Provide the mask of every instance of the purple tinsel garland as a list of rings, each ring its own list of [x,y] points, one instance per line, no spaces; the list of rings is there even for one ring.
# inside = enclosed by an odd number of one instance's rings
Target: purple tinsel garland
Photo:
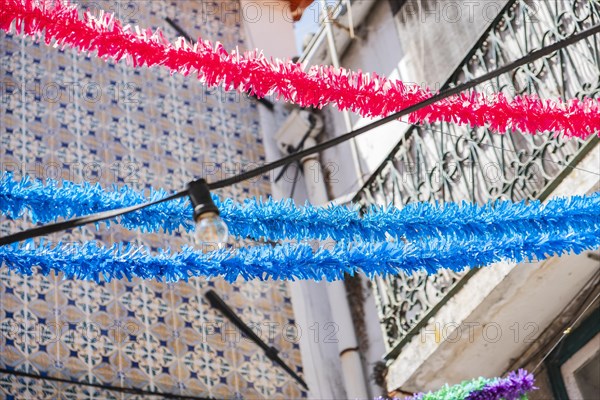
[[[495,400],[499,399],[510,400],[518,400],[529,391],[537,389],[534,385],[534,378],[532,374],[522,369],[518,370],[520,371],[510,373],[507,377],[488,384],[480,390],[471,392],[467,397],[466,400]]]

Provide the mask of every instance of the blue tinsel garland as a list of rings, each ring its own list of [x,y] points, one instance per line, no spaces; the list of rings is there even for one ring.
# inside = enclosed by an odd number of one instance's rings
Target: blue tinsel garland
[[[432,237],[466,237],[490,232],[500,234],[535,229],[541,225],[556,224],[560,225],[567,221],[574,223],[588,224],[590,216],[600,216],[600,192],[589,196],[577,196],[553,199],[544,204],[537,201],[514,203],[507,201],[500,201],[482,206],[467,203],[457,204],[452,203],[440,204],[418,203],[410,204],[401,209],[391,207],[385,208],[372,206],[362,217],[357,207],[334,206],[322,207],[305,206],[297,208],[291,200],[280,201],[256,199],[249,199],[241,203],[229,199],[221,201],[217,196],[213,196],[232,235],[237,237],[272,240],[293,239],[297,240],[318,239],[381,241],[386,240],[386,233],[393,237],[402,237],[410,241],[427,240]],[[69,218],[117,208],[126,207],[165,197],[169,194],[162,190],[151,190],[149,196],[126,187],[106,191],[98,185],[76,184],[64,181],[61,185],[49,179],[45,185],[40,181],[25,178],[17,183],[9,172],[0,176],[0,211],[11,218],[20,218],[26,211],[35,222],[47,223],[60,217]],[[170,232],[178,229],[193,230],[192,212],[187,199],[178,199],[125,215],[116,220],[127,228],[151,232],[163,231]]]
[[[504,260],[522,261],[570,252],[578,253],[600,246],[600,223],[597,217],[589,217],[596,220],[585,226],[578,222],[573,224],[566,221],[564,226],[553,225],[516,231],[511,234],[474,235],[470,237],[439,239],[411,243],[393,242],[369,243],[365,242],[349,243],[340,242],[330,250],[320,249],[314,252],[309,244],[287,244],[273,247],[264,245],[233,250],[220,250],[206,254],[187,248],[178,253],[162,250],[157,254],[150,254],[145,247],[117,245],[107,248],[92,243],[51,246],[43,243],[36,245],[31,241],[22,245],[15,244],[0,247],[0,261],[13,270],[23,274],[31,274],[36,265],[42,274],[48,274],[52,270],[65,273],[65,277],[96,280],[102,275],[108,280],[134,277],[174,281],[194,276],[214,277],[221,276],[230,282],[239,279],[297,279],[332,280],[343,279],[345,273],[353,274],[360,270],[368,276],[396,274],[402,271],[409,274],[420,269],[433,274],[443,267],[458,271],[466,267],[483,266]]]

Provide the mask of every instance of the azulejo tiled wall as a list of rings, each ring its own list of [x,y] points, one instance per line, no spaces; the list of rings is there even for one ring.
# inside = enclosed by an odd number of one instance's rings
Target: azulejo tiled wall
[[[211,398],[298,398],[306,395],[292,379],[265,357],[258,347],[241,336],[204,298],[205,291],[212,287],[247,322],[261,332],[264,339],[280,350],[282,358],[302,375],[299,347],[294,336],[286,333],[294,323],[290,298],[285,282],[239,282],[235,284],[199,279],[170,284],[142,280],[101,282],[63,280],[61,276],[21,276],[0,268],[0,367],[36,375],[44,375],[75,381]],[[257,107],[261,106],[247,97],[203,87],[194,77],[184,78],[159,69],[135,69],[69,50],[61,51],[15,35],[0,34],[0,168],[42,179],[53,178],[99,183],[105,187],[127,185],[142,189],[152,187],[173,190],[181,188],[194,177],[206,175],[213,181],[264,161]],[[164,19],[169,16],[191,35],[222,42],[226,48],[244,47],[244,38],[236,1],[108,1],[82,2],[90,9],[105,8],[133,24],[160,29],[173,40],[177,35]],[[0,373],[0,397],[24,399],[143,398],[108,390]],[[126,231],[112,225],[109,231],[92,227],[52,236],[50,240],[80,242],[94,239],[109,243],[121,241],[143,243],[154,249],[169,246],[176,249],[192,240],[188,234],[144,234]],[[269,194],[268,176],[218,192],[221,196],[245,197]],[[3,235],[32,225],[29,221],[8,221],[2,217],[0,230]]]

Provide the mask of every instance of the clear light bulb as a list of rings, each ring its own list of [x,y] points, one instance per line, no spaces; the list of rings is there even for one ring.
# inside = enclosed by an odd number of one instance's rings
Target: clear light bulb
[[[222,248],[227,243],[228,237],[228,227],[221,217],[215,212],[207,212],[198,216],[195,231],[195,237],[196,245],[200,248],[212,247],[215,248]]]

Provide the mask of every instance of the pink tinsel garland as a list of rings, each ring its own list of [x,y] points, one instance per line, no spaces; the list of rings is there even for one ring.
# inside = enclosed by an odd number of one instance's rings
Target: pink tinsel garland
[[[322,107],[329,104],[356,112],[365,117],[382,117],[405,108],[431,96],[430,90],[371,74],[324,66],[314,66],[304,73],[300,64],[266,58],[256,51],[242,54],[226,51],[221,44],[200,40],[192,46],[180,37],[173,46],[160,32],[147,29],[125,27],[111,14],[102,12],[96,16],[86,13],[80,17],[76,6],[56,0],[4,0],[0,12],[0,29],[11,32],[11,24],[15,22],[16,31],[35,38],[43,38],[48,46],[54,41],[58,46],[75,48],[87,52],[96,51],[99,57],[119,61],[125,58],[133,67],[161,65],[184,76],[194,72],[204,84],[249,92],[261,97],[271,94],[304,107]],[[481,93],[469,92],[447,98],[409,115],[410,123],[437,122],[442,121],[478,127],[486,126],[499,133],[514,129],[533,134],[546,131],[561,133],[566,137],[585,138],[593,134],[600,134],[600,107],[597,99],[543,100],[534,95],[516,97],[511,101],[501,92],[487,98]]]

